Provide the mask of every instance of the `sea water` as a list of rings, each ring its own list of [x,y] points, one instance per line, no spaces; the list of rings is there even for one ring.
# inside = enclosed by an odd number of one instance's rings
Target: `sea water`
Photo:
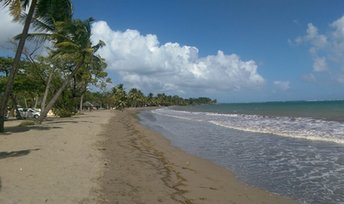
[[[195,106],[164,108],[143,112],[139,116],[143,124],[163,133],[174,145],[190,153],[213,161],[218,164],[230,169],[243,181],[251,185],[263,188],[269,191],[294,198],[302,203],[344,203],[344,101],[329,101],[327,102],[284,102],[240,104],[226,104]]]

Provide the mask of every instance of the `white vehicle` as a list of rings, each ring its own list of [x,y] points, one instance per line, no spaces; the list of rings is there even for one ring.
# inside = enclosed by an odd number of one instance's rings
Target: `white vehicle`
[[[18,108],[20,115],[23,119],[30,118],[35,118],[35,119],[39,118],[40,114],[40,112],[35,110],[36,109],[28,108]],[[19,118],[18,116],[17,114],[17,118]]]

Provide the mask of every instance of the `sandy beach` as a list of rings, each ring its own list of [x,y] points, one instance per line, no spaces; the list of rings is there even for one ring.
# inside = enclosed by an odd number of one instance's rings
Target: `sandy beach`
[[[122,112],[118,111],[96,111],[90,112],[70,118],[55,118],[45,122],[41,125],[26,127],[17,127],[19,121],[12,121],[6,122],[8,132],[0,135],[0,203],[130,203],[250,203],[296,203],[292,200],[247,185],[241,182],[229,171],[206,160],[192,156],[170,145],[169,141],[157,133],[146,128],[139,124],[135,115],[138,110],[127,110]]]

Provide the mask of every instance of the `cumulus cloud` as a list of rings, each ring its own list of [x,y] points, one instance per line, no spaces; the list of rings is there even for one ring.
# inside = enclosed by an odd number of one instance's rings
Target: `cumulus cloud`
[[[264,84],[264,79],[257,71],[257,66],[256,62],[252,60],[246,61],[241,60],[239,56],[235,54],[226,55],[223,51],[218,51],[216,54],[203,57],[198,56],[199,51],[196,47],[183,45],[169,42],[161,45],[156,35],[149,34],[144,36],[138,30],[115,31],[111,29],[105,21],[98,21],[92,25],[93,39],[95,41],[102,40],[106,43],[105,47],[99,50],[99,54],[106,59],[109,69],[117,72],[121,76],[123,81],[131,86],[140,88],[146,91],[167,91],[172,92],[177,90],[181,93],[199,90],[235,90],[249,88],[258,87]]]
[[[1,30],[0,41],[0,46],[3,46],[9,42],[13,37],[13,36],[18,35],[21,31],[23,27],[21,24],[12,21],[13,19],[9,14],[8,7],[1,7],[2,5],[0,4],[0,26]]]
[[[340,76],[344,75],[344,60],[343,56],[344,50],[344,16],[341,17],[330,24],[328,33],[321,34],[316,26],[311,23],[308,24],[306,32],[306,35],[298,37],[293,41],[297,44],[306,44],[310,46],[309,51],[312,57],[313,61],[313,72],[320,72],[329,71],[335,75]],[[337,82],[343,83],[342,77],[337,77]]]
[[[1,51],[4,51],[4,53],[9,54],[7,53],[15,54],[11,52],[16,50],[17,46],[16,41],[14,41],[13,37],[21,33],[23,28],[23,24],[13,21],[13,17],[10,14],[8,7],[3,7],[3,6],[0,2],[0,26],[1,30],[0,41],[0,52],[2,55]],[[51,48],[52,44],[48,41],[44,42],[30,41],[26,40],[25,45],[24,52],[31,52],[35,50],[33,57],[42,55],[44,56],[48,55],[48,49],[46,48]],[[31,25],[29,31],[30,32],[37,32]],[[43,31],[38,31],[41,32]]]
[[[313,66],[313,70],[316,72],[320,72],[325,71],[327,70],[327,66],[326,59],[325,57],[316,57],[314,60]]]
[[[303,76],[303,78],[304,80],[309,82],[313,82],[317,80],[314,74],[312,73],[308,74],[307,74]]]
[[[280,90],[285,91],[290,89],[290,82],[288,81],[275,81],[273,82],[275,86],[276,87]]]

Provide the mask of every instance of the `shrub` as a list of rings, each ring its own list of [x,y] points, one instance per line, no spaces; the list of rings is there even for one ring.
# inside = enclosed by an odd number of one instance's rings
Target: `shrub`
[[[74,112],[70,110],[64,109],[55,109],[54,112],[57,116],[62,117],[70,117],[75,114],[74,113]]]
[[[22,121],[18,126],[21,126],[19,127],[34,125],[35,123],[35,122],[31,120],[24,120],[26,121]]]

